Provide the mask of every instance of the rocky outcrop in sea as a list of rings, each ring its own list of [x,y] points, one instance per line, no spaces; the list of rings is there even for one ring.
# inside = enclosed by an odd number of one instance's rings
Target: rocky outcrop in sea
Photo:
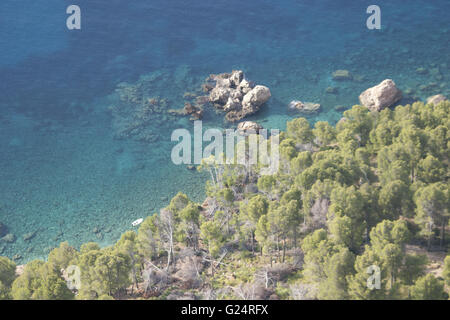
[[[429,96],[426,102],[428,104],[434,104],[434,105],[438,104],[443,101],[447,100],[447,99],[444,95],[440,94],[437,95],[435,95],[430,97]]]
[[[260,133],[258,132],[263,129],[263,127],[257,123],[252,121],[242,121],[244,122],[240,122],[237,127],[237,132],[241,135],[256,134]]]
[[[214,74],[209,76],[203,86],[203,91],[208,92],[209,101],[218,109],[226,112],[225,118],[231,122],[235,122],[255,113],[270,99],[271,93],[268,87],[261,85],[257,85],[245,79],[243,71],[237,70],[230,73]]]
[[[392,106],[402,98],[402,93],[396,86],[393,80],[387,79],[375,86],[364,91],[359,97],[360,103],[367,108],[372,111],[380,111],[384,109]]]
[[[304,102],[296,100],[292,101],[291,101],[289,105],[289,109],[298,111],[299,112],[305,114],[310,114],[319,112],[321,105],[317,103],[308,102]]]

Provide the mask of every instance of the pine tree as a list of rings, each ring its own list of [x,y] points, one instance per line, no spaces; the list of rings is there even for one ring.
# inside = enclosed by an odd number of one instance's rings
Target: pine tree
[[[450,214],[449,208],[450,206],[450,192],[447,184],[441,183],[434,183],[417,190],[415,196],[415,200],[417,208],[416,211],[416,222],[422,227],[422,234],[428,238],[428,247],[430,249],[434,233],[434,227],[439,225],[441,230],[440,241],[440,247],[443,247],[445,240],[445,228],[449,222]]]
[[[62,242],[58,248],[53,249],[50,253],[48,258],[48,262],[53,263],[57,269],[63,269],[67,268],[70,264],[74,263],[78,257],[78,253],[76,249],[68,244],[68,242]]]
[[[0,256],[0,300],[5,300],[11,298],[10,292],[11,290],[11,286],[16,277],[16,264],[12,261],[6,257]]]
[[[66,281],[62,277],[61,271],[56,268],[53,264],[37,260],[34,260],[26,265],[23,274],[16,278],[12,284],[11,293],[13,299],[18,300],[69,300],[74,298],[74,294],[68,289]]]
[[[444,289],[444,285],[442,281],[437,279],[432,274],[428,274],[420,278],[416,282],[411,288],[410,293],[411,299],[416,300],[448,300],[448,295]]]

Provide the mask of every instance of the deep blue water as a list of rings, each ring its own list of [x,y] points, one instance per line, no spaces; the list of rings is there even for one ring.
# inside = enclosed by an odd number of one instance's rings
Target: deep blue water
[[[106,246],[116,240],[132,221],[158,211],[179,189],[200,202],[204,196],[204,175],[175,166],[170,161],[170,134],[174,128],[193,126],[187,119],[158,118],[151,125],[159,140],[150,144],[127,139],[115,140],[109,106],[118,100],[113,94],[119,82],[136,82],[142,76],[159,76],[149,87],[151,95],[168,99],[168,108],[183,107],[183,92],[195,90],[209,74],[243,69],[249,79],[270,87],[273,97],[254,118],[268,128],[285,129],[285,121],[297,115],[288,112],[287,105],[293,99],[322,103],[322,112],[307,118],[312,122],[326,120],[335,123],[342,115],[333,108],[339,104],[349,107],[357,103],[360,92],[387,78],[392,78],[402,90],[411,91],[404,103],[440,93],[450,96],[449,68],[450,25],[448,17],[450,0],[381,0],[377,1],[353,0],[278,0],[226,0],[205,1],[193,0],[108,0],[48,0],[43,3],[20,0],[1,0],[0,9],[0,219],[18,239],[13,243],[0,242],[0,254],[11,256],[21,254],[20,262],[46,255],[51,248],[66,240],[77,246],[86,241],[97,241]],[[71,4],[80,5],[82,13],[82,30],[69,31],[66,27],[66,7]],[[382,30],[366,29],[366,8],[372,4],[380,5],[382,14]],[[348,69],[359,81],[334,82],[330,74],[336,69]],[[219,127],[230,126],[210,109],[203,125]],[[326,94],[325,89],[330,86],[338,87],[338,94]],[[28,232],[37,232],[29,242],[22,239]],[[427,68],[428,74],[417,74],[416,68]],[[101,229],[101,237],[92,232],[96,228]]]

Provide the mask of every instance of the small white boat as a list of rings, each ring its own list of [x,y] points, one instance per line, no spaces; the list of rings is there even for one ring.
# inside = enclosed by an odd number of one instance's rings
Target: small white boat
[[[132,222],[132,226],[137,226],[142,223],[144,219],[143,218],[139,218],[141,219],[138,219]]]

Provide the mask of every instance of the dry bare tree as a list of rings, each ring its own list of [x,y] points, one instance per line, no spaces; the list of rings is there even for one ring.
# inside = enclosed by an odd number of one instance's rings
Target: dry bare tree
[[[175,219],[174,215],[170,210],[166,209],[162,209],[160,213],[158,224],[158,228],[160,231],[161,243],[167,253],[167,262],[166,271],[168,271],[170,266],[174,259],[174,241],[175,223]]]

